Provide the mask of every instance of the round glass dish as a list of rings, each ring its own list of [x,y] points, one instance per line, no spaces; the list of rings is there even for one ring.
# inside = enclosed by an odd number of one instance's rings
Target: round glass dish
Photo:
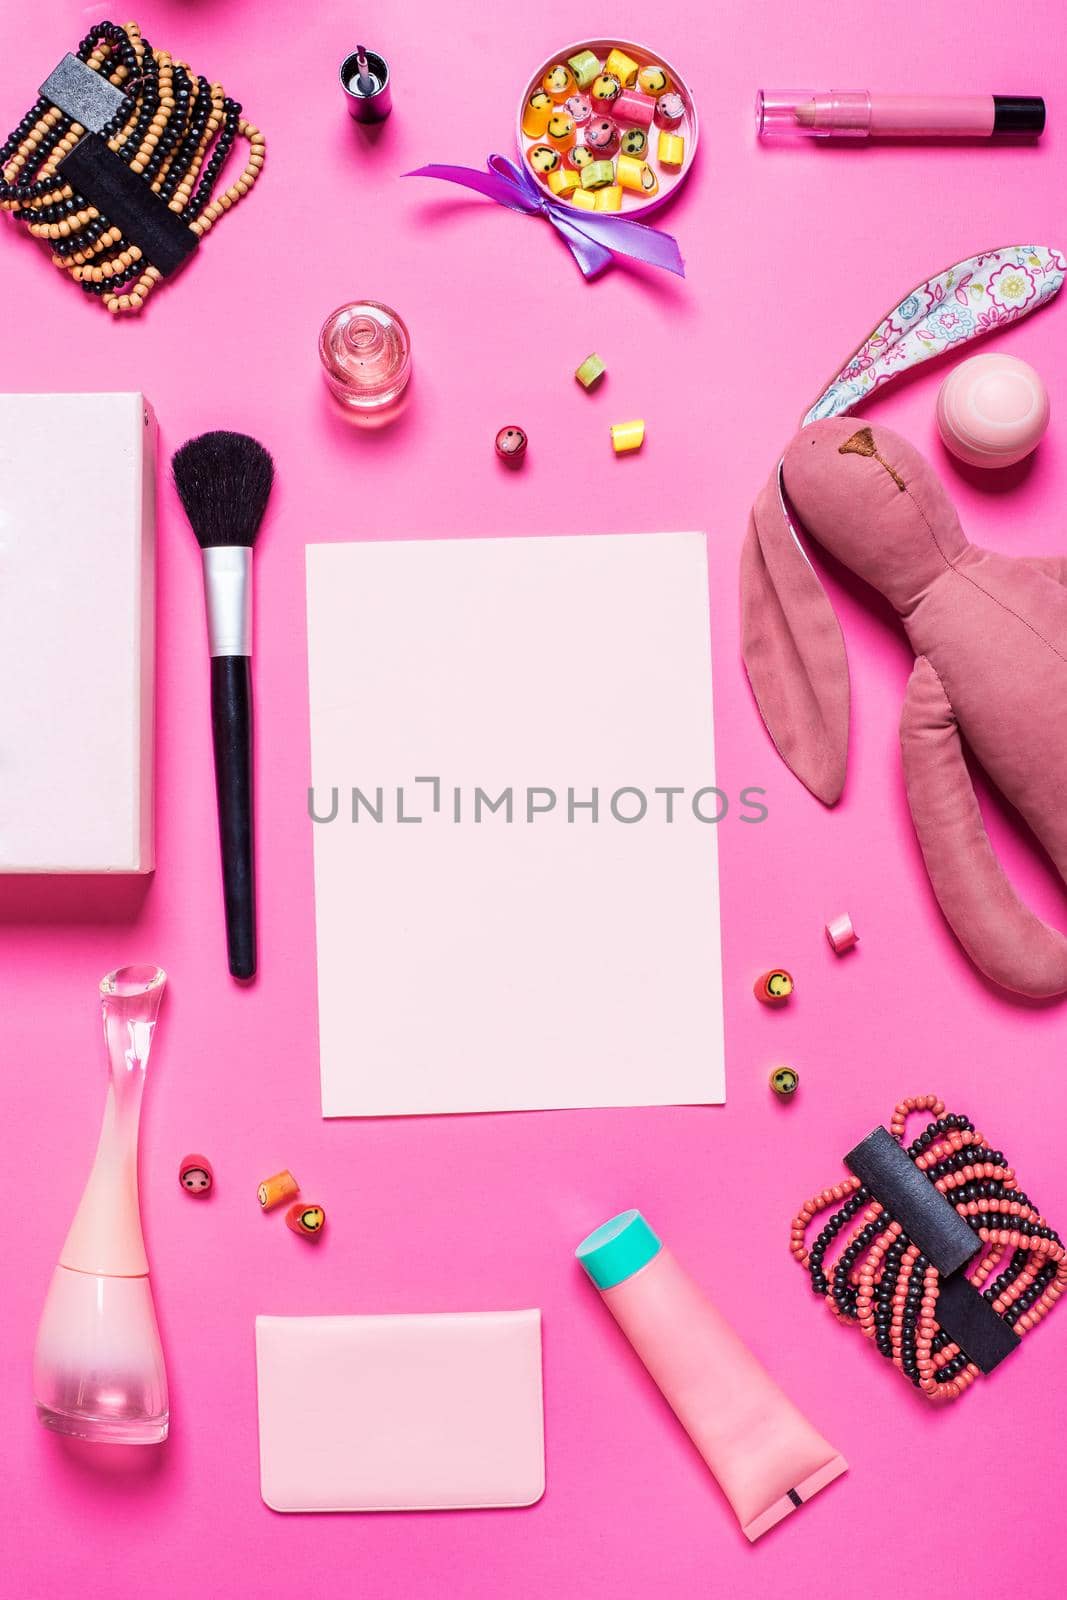
[[[656,151],[661,125],[654,119],[650,131],[650,149],[647,159],[659,182],[658,193],[647,198],[635,191],[623,190],[620,214],[642,221],[670,200],[688,177],[697,150],[699,129],[696,105],[685,80],[668,59],[646,46],[617,38],[573,42],[546,57],[531,75],[521,93],[516,116],[516,137],[521,164],[550,195],[550,189],[532,171],[527,160],[527,149],[544,141],[523,133],[522,125],[526,104],[530,94],[541,87],[543,77],[551,67],[585,51],[591,51],[602,64],[613,48],[620,50],[637,62],[639,67],[659,65],[669,74],[672,90],[680,95],[684,108],[681,122],[667,130],[681,135],[684,140],[684,160],[678,169],[661,166]]]

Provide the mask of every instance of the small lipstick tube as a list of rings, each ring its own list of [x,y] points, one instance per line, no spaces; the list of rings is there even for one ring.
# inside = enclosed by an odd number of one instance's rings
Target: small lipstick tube
[[[757,135],[762,138],[832,137],[837,138],[988,138],[996,136],[1039,136],[1045,128],[1045,102],[1040,97],[1005,95],[873,95],[868,91],[844,93],[774,93],[758,91],[756,103]]]

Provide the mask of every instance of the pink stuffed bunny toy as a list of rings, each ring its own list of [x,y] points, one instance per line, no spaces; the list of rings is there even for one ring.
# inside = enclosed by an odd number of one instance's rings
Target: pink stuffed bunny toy
[[[992,850],[963,755],[964,741],[1006,799],[1014,805],[1067,879],[1067,558],[1008,557],[969,544],[950,500],[931,466],[906,441],[882,426],[857,426],[857,418],[839,415],[812,422],[796,435],[754,509],[742,557],[742,635],[744,660],[761,714],[784,761],[827,806],[837,802],[844,784],[849,717],[849,679],[842,635],[828,598],[791,527],[782,492],[811,538],[888,598],[898,613],[917,657],[907,690],[900,730],[908,800],[930,879],[944,915],[974,963],[992,980],[1025,996],[1044,997],[1067,993],[1067,937],[1042,922],[1017,896]]]

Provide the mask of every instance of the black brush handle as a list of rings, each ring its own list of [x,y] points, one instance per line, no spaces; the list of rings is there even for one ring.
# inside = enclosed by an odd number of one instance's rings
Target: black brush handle
[[[248,656],[214,656],[211,660],[211,688],[213,740],[229,971],[235,978],[250,979],[256,972],[255,904],[253,826],[251,661]]]

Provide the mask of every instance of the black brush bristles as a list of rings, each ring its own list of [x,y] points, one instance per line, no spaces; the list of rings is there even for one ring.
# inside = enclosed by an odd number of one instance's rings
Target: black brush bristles
[[[226,431],[214,431],[190,440],[175,452],[172,462],[173,477],[185,511],[201,549],[225,546],[254,546],[272,489],[274,470],[272,457],[262,445],[247,435]]]

